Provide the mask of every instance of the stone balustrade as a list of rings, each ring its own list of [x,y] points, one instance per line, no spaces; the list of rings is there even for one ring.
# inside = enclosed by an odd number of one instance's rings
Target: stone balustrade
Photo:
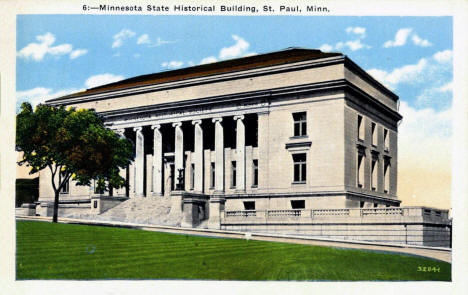
[[[352,219],[355,218],[363,219],[388,218],[428,218],[442,220],[448,220],[448,210],[440,210],[424,207],[389,207],[385,208],[351,208],[329,209],[296,209],[274,210],[248,210],[226,211],[222,215],[222,222],[226,222],[243,220],[247,221],[252,220],[259,220],[259,217],[266,220],[271,219],[279,220],[283,219],[286,223],[290,218],[299,219],[305,221],[317,219],[335,219],[340,217]]]
[[[384,208],[355,208],[321,209],[250,210],[221,211],[221,229],[254,232],[277,233],[315,237],[337,239],[405,244],[444,247],[451,247],[451,222],[448,215],[448,210],[440,210],[424,207],[388,207]]]

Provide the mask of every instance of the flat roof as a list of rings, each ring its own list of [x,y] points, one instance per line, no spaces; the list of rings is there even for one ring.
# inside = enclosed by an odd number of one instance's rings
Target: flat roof
[[[287,49],[279,51],[233,59],[212,63],[173,70],[138,76],[112,83],[88,89],[84,91],[71,94],[57,98],[48,100],[47,102],[54,102],[70,98],[74,98],[117,90],[121,90],[134,87],[152,85],[169,82],[212,75],[252,69],[270,66],[317,59],[340,56],[344,55],[340,53],[326,53],[319,50],[298,48],[287,48]]]

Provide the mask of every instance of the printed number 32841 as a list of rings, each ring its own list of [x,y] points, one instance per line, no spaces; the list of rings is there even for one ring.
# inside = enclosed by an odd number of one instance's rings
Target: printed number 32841
[[[432,266],[418,266],[418,267],[417,271],[420,272],[440,272],[440,267]]]

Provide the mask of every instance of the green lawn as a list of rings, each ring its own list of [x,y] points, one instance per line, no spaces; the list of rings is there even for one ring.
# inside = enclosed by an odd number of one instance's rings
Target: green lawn
[[[449,263],[411,256],[364,251],[281,243],[259,241],[202,237],[152,232],[131,229],[26,221],[17,221],[17,279],[189,279],[232,280],[440,280],[449,281],[451,276],[451,268]],[[437,272],[426,272],[418,271],[418,266],[434,267]]]

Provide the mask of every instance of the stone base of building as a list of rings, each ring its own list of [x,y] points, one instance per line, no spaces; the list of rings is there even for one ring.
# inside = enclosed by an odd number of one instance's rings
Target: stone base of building
[[[275,203],[274,208],[285,208],[272,210],[232,210],[238,201],[241,205],[243,200],[222,195],[211,196],[183,191],[174,191],[167,197],[127,198],[123,197],[93,196],[87,200],[64,200],[59,203],[59,216],[76,217],[86,217],[92,219],[178,226],[192,228],[196,227],[250,232],[275,233],[350,240],[392,243],[427,246],[451,247],[451,221],[448,216],[448,211],[422,207],[394,207],[354,208],[290,209]],[[53,202],[42,202],[35,208],[17,208],[17,215],[30,215],[53,216]],[[336,196],[338,201],[348,201],[347,197]],[[252,197],[248,200],[260,200]]]
[[[15,208],[15,214],[18,216],[35,216],[36,214],[36,204],[32,203],[23,203],[20,208]]]
[[[90,213],[93,214],[101,214],[110,209],[118,205],[124,201],[128,200],[128,198],[126,197],[102,196],[104,195],[95,195],[91,197],[91,208]]]
[[[344,208],[340,209],[293,210],[256,210],[224,211],[221,220],[221,229],[240,231],[266,233],[276,233],[336,239],[403,244],[413,245],[443,247],[451,247],[451,222],[448,218],[448,211],[421,207],[391,207],[389,208],[355,209]]]

